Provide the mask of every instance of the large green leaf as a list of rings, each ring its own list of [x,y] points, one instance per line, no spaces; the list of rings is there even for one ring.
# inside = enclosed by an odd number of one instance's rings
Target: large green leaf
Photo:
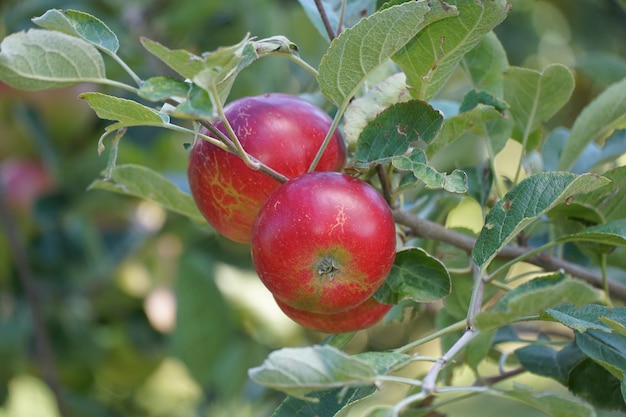
[[[496,203],[487,216],[483,227],[472,252],[474,262],[480,267],[487,265],[508,242],[533,221],[556,205],[563,203],[577,194],[589,192],[609,183],[607,179],[596,175],[590,174],[577,175],[563,172],[545,172],[533,175],[523,180],[509,191],[501,200]]]
[[[120,165],[114,168],[111,173],[111,177],[109,181],[98,180],[94,181],[89,187],[89,189],[100,189],[141,198],[154,202],[171,211],[187,216],[197,223],[202,224],[206,223],[191,196],[181,191],[176,185],[160,174],[144,166],[126,164],[128,165]]]
[[[579,307],[569,304],[564,304],[547,310],[546,314],[566,326],[578,332],[585,332],[589,330],[600,330],[606,332],[612,332],[612,328],[603,319],[609,318],[614,322],[619,323],[623,326],[626,326],[626,307],[614,307],[612,308],[595,304],[590,304]]]
[[[612,182],[592,192],[575,196],[570,205],[580,205],[587,209],[591,210],[598,215],[603,222],[607,222],[613,220],[626,218],[626,166],[621,166],[604,173],[603,176]]]
[[[430,101],[439,92],[451,75],[465,54],[477,46],[482,39],[496,26],[504,20],[510,8],[509,2],[505,0],[471,1],[460,0],[446,2],[457,6],[459,14],[455,17],[432,23],[419,33],[396,54],[392,58],[407,75],[407,83],[414,88],[414,96],[425,101]]]
[[[41,16],[31,19],[35,24],[46,29],[62,32],[82,39],[92,44],[97,47],[109,52],[115,54],[119,48],[119,42],[117,37],[106,24],[99,19],[91,15],[84,12],[73,10],[65,10],[52,9],[47,11]]]
[[[561,236],[555,240],[560,243],[576,241],[574,242],[590,242],[599,243],[605,245],[626,247],[626,219],[618,219],[584,229],[576,233]]]
[[[409,299],[418,302],[430,302],[438,300],[449,294],[451,286],[449,273],[443,264],[437,259],[420,248],[409,248],[398,252],[390,274],[376,293],[374,298],[383,303],[396,304],[403,300]]]
[[[309,392],[348,386],[370,385],[375,381],[377,373],[372,365],[365,361],[327,345],[321,346],[315,345],[301,348],[285,348],[272,352],[262,365],[249,370],[250,378],[261,385],[285,392],[296,398],[315,401],[315,397],[306,396]]]
[[[438,4],[431,9],[424,1],[411,1],[381,10],[362,20],[352,27],[344,31],[332,41],[327,53],[323,56],[319,67],[318,82],[322,92],[328,99],[339,107],[343,107],[355,94],[371,73],[384,63],[421,30],[427,25],[435,21],[451,16],[456,12],[455,8],[444,9]]]
[[[504,75],[504,99],[511,106],[509,110],[518,128],[522,134],[522,139],[528,139],[541,123],[548,120],[567,103],[574,89],[574,77],[568,68],[559,64],[554,64],[547,67],[541,72],[525,68],[515,67],[509,67]]]
[[[606,139],[617,129],[626,129],[626,123],[626,89],[626,79],[625,79],[610,86],[583,109],[573,124],[567,144],[560,156],[557,169],[569,171],[589,143],[593,141],[603,144]]]
[[[540,277],[519,286],[504,295],[493,308],[480,313],[476,318],[476,326],[482,330],[496,329],[523,317],[538,315],[545,310],[566,302],[579,305],[596,302],[601,298],[600,292],[583,281],[572,279],[560,273],[556,273],[548,276]]]
[[[0,45],[0,80],[13,87],[25,90],[38,90],[54,88],[60,88],[81,83],[98,83],[106,80],[104,61],[99,51],[92,45],[86,41],[64,33],[37,29],[32,29],[26,32],[18,32],[5,37]]]

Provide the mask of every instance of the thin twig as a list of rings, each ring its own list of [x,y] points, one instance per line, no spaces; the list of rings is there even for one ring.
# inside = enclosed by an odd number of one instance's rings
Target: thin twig
[[[449,244],[470,253],[475,245],[476,240],[468,236],[449,229],[439,224],[420,218],[413,214],[402,210],[393,210],[394,218],[400,224],[409,228],[414,236],[426,239],[430,239]],[[601,274],[594,272],[579,265],[543,253],[532,256],[524,261],[534,265],[546,271],[556,271],[560,270],[575,277],[583,280],[598,288],[603,288],[603,279]],[[510,260],[520,257],[532,250],[531,248],[507,245],[497,255],[498,259]],[[621,283],[609,280],[608,286],[611,296],[626,302],[626,285]]]
[[[58,377],[54,361],[54,357],[48,333],[45,327],[41,305],[32,271],[28,262],[24,245],[19,236],[13,219],[4,197],[5,191],[0,183],[0,223],[4,228],[8,243],[8,247],[14,260],[20,281],[25,292],[32,318],[37,356],[43,380],[47,383],[54,396],[60,417],[69,417],[69,412],[62,396],[62,386]]]
[[[314,0],[316,6],[318,10],[318,12],[326,30],[330,40],[332,41],[336,36],[336,35],[329,20],[328,16],[324,7],[322,0]]]

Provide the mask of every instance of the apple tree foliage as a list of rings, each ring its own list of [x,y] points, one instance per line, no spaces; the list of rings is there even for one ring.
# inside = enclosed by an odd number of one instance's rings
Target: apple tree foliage
[[[103,190],[152,201],[191,220],[195,226],[204,222],[187,191],[147,166],[117,160],[127,129],[149,126],[172,130],[191,141],[227,101],[240,75],[257,60],[285,59],[308,71],[316,84],[316,98],[334,115],[333,129],[343,129],[351,151],[346,171],[372,182],[390,202],[401,239],[392,271],[375,298],[396,305],[383,326],[428,307],[436,309],[436,328],[390,350],[347,353],[344,348],[353,335],[334,335],[312,346],[278,348],[249,370],[247,377],[256,384],[288,394],[272,416],[331,416],[345,413],[386,386],[401,387],[404,395],[390,403],[381,402],[363,413],[369,417],[426,415],[442,404],[472,396],[496,397],[524,404],[550,416],[594,416],[603,409],[626,411],[626,264],[626,167],[616,162],[626,151],[626,78],[610,84],[578,111],[571,128],[552,127],[547,123],[569,103],[577,82],[573,69],[559,63],[536,69],[512,65],[494,30],[507,18],[512,4],[506,0],[358,1],[322,1],[323,14],[312,0],[299,1],[327,47],[319,63],[306,63],[295,43],[281,35],[260,39],[248,34],[237,43],[203,53],[174,49],[145,36],[138,40],[145,52],[163,64],[163,73],[141,78],[122,57],[125,51],[116,34],[100,19],[83,11],[51,9],[32,20],[36,27],[7,35],[0,45],[0,80],[16,89],[36,91],[86,84],[100,87],[80,94],[100,119],[109,121],[98,143],[98,152],[110,155],[106,170],[89,185],[89,190]],[[224,301],[192,296],[214,285],[201,276],[205,264],[191,256],[177,280],[189,280],[176,293],[187,301],[179,306],[179,320],[190,319]],[[176,339],[178,352],[197,380],[205,382],[203,367],[213,353],[213,344],[193,339],[191,332]],[[482,225],[477,233],[446,226],[446,217],[460,198],[470,198],[482,208]],[[521,155],[515,162],[515,176],[499,180],[494,158],[511,140],[521,145]],[[519,384],[500,384],[525,372],[553,379],[567,390],[541,391]],[[461,148],[480,155],[474,166],[447,166],[433,162]],[[437,340],[443,353],[434,359],[419,354],[421,346]],[[125,81],[107,76],[109,66],[119,66],[126,74]],[[522,263],[536,267],[532,276],[513,271]],[[439,94],[447,88],[454,89],[456,100],[442,100]],[[464,367],[473,373],[469,380],[454,379]],[[424,372],[411,372],[416,363],[427,365]],[[486,363],[500,364],[496,369],[482,366]],[[545,325],[560,332],[544,332]]]

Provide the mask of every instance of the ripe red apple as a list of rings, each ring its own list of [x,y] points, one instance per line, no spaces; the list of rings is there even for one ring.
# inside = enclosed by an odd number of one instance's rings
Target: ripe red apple
[[[43,195],[53,190],[55,186],[55,181],[51,172],[39,159],[33,158],[24,158],[12,157],[0,162],[0,187],[5,194],[4,196],[10,207],[25,212],[29,210],[37,199]]]
[[[262,281],[278,300],[294,308],[315,313],[336,313],[354,307],[372,296],[386,278],[394,262],[396,245],[395,224],[389,207],[384,199],[374,187],[359,179],[335,172],[316,172],[304,174],[289,181],[272,193],[261,209],[255,222],[252,234],[251,250],[254,266]]]
[[[332,119],[321,109],[298,97],[279,93],[239,99],[228,104],[224,109],[226,117],[245,150],[251,155],[288,178],[292,178],[307,172],[332,123]],[[251,231],[257,212],[270,193],[280,185],[278,181],[262,173],[248,168],[238,156],[220,149],[206,141],[198,139],[191,149],[188,167],[188,176],[192,195],[197,205],[209,223],[220,233],[234,241],[245,243],[250,241]],[[336,131],[317,166],[316,171],[336,171],[344,167],[346,160],[346,147],[341,133]],[[225,128],[220,121],[215,126],[225,134]]]
[[[332,314],[323,314],[310,312],[296,309],[276,300],[279,307],[287,316],[297,323],[312,330],[328,333],[345,333],[364,329],[372,326],[380,320],[394,306],[380,303],[372,297],[357,306],[341,312]]]

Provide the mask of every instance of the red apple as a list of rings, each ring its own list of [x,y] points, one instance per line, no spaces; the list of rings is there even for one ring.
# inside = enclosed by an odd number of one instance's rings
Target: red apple
[[[34,159],[13,157],[0,162],[0,183],[4,196],[10,207],[18,210],[27,211],[31,208],[36,199],[54,189],[55,183],[54,179],[50,171],[40,160]]]
[[[299,310],[324,314],[341,312],[351,308],[370,298],[383,282],[390,271],[395,258],[396,239],[394,219],[387,203],[376,189],[364,181],[337,172],[315,172],[304,174],[289,181],[272,193],[259,212],[252,233],[251,252],[255,268],[262,281],[279,301]]]
[[[262,96],[243,98],[230,103],[224,108],[226,117],[245,150],[252,156],[288,178],[292,178],[307,172],[333,121],[325,112],[301,98],[284,94],[267,94]],[[221,234],[237,242],[248,243],[256,214],[265,200],[280,184],[277,180],[247,167],[239,157],[203,140],[197,140],[191,149],[188,167],[188,176],[192,195],[197,205],[209,223]],[[346,147],[342,136],[337,130],[317,166],[316,171],[336,171],[344,167],[346,159]],[[223,123],[217,122],[216,127],[226,134]]]
[[[310,312],[296,309],[276,300],[279,307],[287,316],[297,323],[307,328],[318,331],[328,333],[345,333],[364,329],[372,326],[378,322],[394,306],[380,303],[372,297],[355,307],[338,313],[330,314],[323,314]]]

